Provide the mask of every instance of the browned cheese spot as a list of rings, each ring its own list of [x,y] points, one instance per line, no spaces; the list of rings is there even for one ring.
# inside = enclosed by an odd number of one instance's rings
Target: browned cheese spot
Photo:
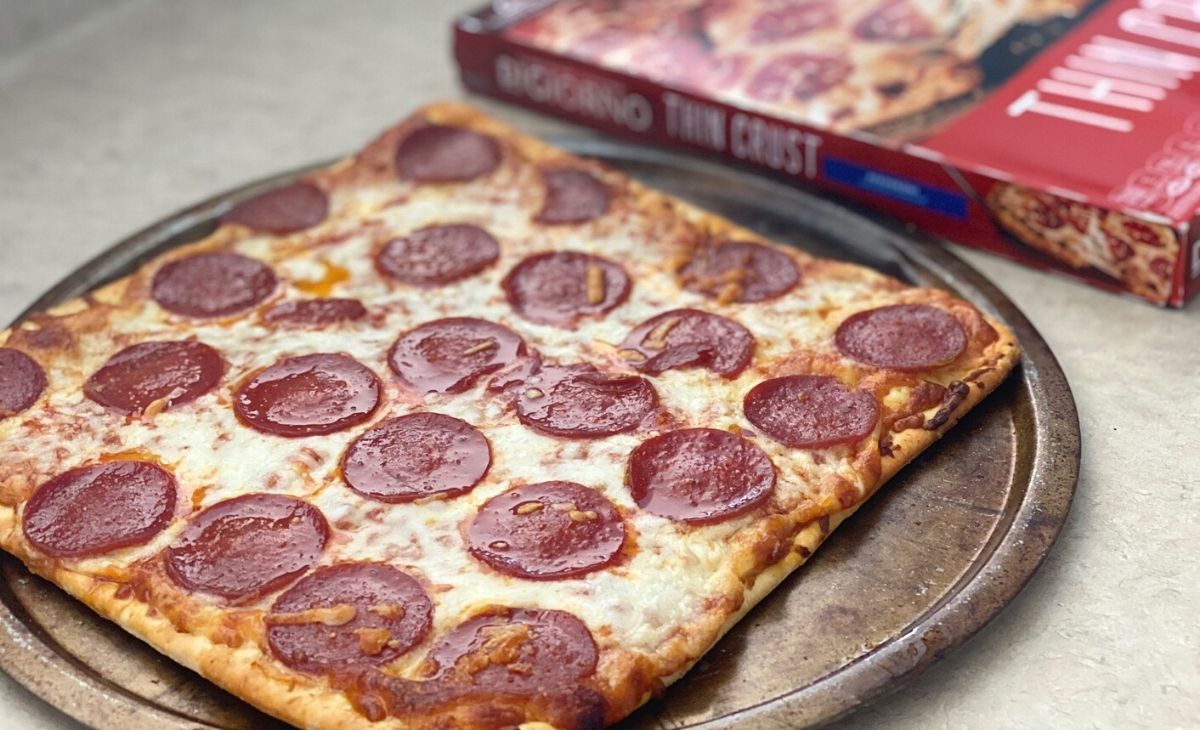
[[[643,341],[642,345],[648,348],[653,349],[660,350],[666,347],[666,338],[671,330],[680,322],[680,317],[670,317],[655,327]]]
[[[729,282],[722,287],[716,300],[718,304],[730,304],[740,299],[742,292],[742,285],[738,282]]]
[[[479,631],[485,640],[479,650],[466,654],[456,662],[454,671],[462,677],[471,677],[490,666],[510,666],[520,655],[521,647],[532,637],[530,625],[521,623],[484,627]]]
[[[540,502],[534,501],[530,501],[518,505],[515,512],[520,515],[525,515],[541,511],[544,505]]]
[[[375,656],[379,655],[392,639],[391,633],[387,628],[381,627],[375,628],[361,628],[354,631],[358,639],[359,646],[363,653],[369,656]]]
[[[586,273],[586,281],[587,297],[589,304],[595,305],[604,301],[606,292],[605,293],[604,271],[598,266],[594,264],[590,264],[587,268]]]
[[[284,626],[291,625],[304,625],[317,623],[328,626],[339,626],[347,624],[356,617],[357,611],[354,606],[347,604],[338,604],[330,607],[316,607],[296,612],[268,614],[265,620],[267,624]]]
[[[399,604],[379,604],[370,606],[368,611],[382,618],[390,620],[400,619],[404,616],[406,611],[404,606]]]
[[[497,346],[496,341],[490,339],[478,343],[462,352],[463,355],[471,355],[479,353]]]

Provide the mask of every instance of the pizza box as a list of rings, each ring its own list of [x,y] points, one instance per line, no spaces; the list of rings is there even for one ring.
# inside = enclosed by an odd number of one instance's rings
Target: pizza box
[[[822,187],[892,214],[936,235],[1167,306],[1179,307],[1200,288],[1200,7],[1187,0],[558,0],[498,0],[457,20],[454,52],[467,88],[622,136],[714,155],[802,186]]]

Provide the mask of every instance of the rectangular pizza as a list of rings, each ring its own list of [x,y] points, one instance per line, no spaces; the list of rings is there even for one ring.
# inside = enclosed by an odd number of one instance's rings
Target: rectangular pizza
[[[229,207],[210,236],[157,257],[133,274],[0,333],[0,544],[27,566],[168,656],[270,714],[306,728],[597,727],[624,717],[687,671],[733,624],[803,562],[844,518],[997,386],[1016,364],[1020,351],[1009,329],[944,291],[916,288],[858,266],[809,256],[505,127],[463,104],[439,103],[424,108],[342,162]]]

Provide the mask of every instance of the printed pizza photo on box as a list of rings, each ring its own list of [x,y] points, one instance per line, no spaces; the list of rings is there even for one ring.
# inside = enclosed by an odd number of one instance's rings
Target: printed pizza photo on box
[[[1132,292],[1155,301],[1165,300],[1171,291],[1175,264],[1179,257],[1180,244],[1174,231],[1167,226],[1010,184],[999,183],[987,195],[987,203],[1002,228],[1023,243],[1075,269],[1090,268],[1118,282]]]
[[[1027,56],[1067,29],[1088,0],[647,0],[620,1],[562,0],[503,31],[512,40],[605,67],[680,86],[744,108],[765,111],[836,132],[868,130],[886,137],[918,137],[1008,77]]]

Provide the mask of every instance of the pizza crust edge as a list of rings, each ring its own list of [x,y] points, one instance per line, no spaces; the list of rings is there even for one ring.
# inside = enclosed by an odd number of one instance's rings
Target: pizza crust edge
[[[373,723],[357,712],[343,693],[274,676],[257,663],[273,661],[252,644],[234,649],[203,636],[181,633],[162,615],[151,615],[152,607],[132,597],[122,598],[116,595],[118,584],[58,566],[46,571],[44,561],[30,555],[21,536],[16,508],[0,508],[0,546],[99,614],[180,664],[274,716],[303,727],[378,728],[406,728],[404,721],[396,717]],[[997,364],[979,377],[967,398],[953,411],[949,419],[937,430],[911,429],[895,434],[893,444],[900,456],[883,457],[881,477],[872,494],[938,439],[1001,384],[1020,356],[1014,339],[1002,336],[993,346]],[[792,539],[792,547],[782,559],[759,572],[745,593],[742,607],[724,619],[712,646],[794,571],[804,564],[831,533],[865,503],[870,494],[861,503],[829,515],[827,532],[818,520],[807,523]],[[663,682],[668,686],[686,674],[700,657],[696,657],[686,668]]]
[[[946,434],[968,413],[1004,382],[1006,378],[1019,361],[1020,350],[1010,332],[993,344],[994,365],[972,382],[969,394],[951,413],[947,421],[934,432],[917,427],[893,434],[893,450],[900,456],[883,456],[881,475],[874,489],[858,503],[849,508],[828,515],[828,530],[821,529],[820,520],[808,523],[794,536],[792,548],[784,558],[762,571],[745,593],[745,603],[740,611],[732,615],[722,628],[717,641],[794,571],[804,564],[835,529],[859,509],[893,477]],[[927,417],[938,409],[934,408],[926,412]],[[686,670],[667,684],[686,674]]]

